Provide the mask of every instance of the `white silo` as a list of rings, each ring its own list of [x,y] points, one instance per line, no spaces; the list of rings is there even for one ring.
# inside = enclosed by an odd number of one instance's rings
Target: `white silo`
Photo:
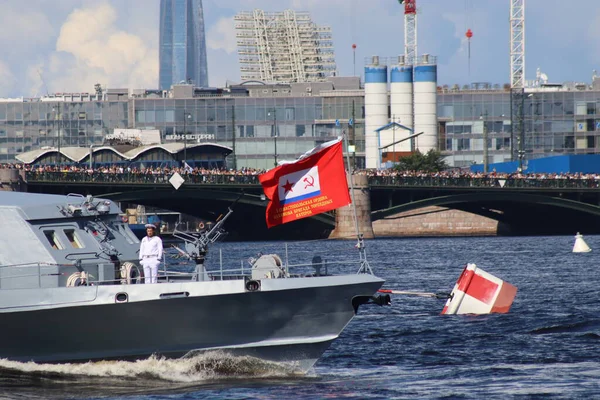
[[[412,65],[405,65],[405,56],[399,56],[397,65],[390,66],[390,111],[391,121],[396,122],[413,130],[413,69]],[[399,129],[394,129],[385,133],[385,143],[382,139],[382,145],[391,144],[399,140],[408,136],[411,132]],[[409,139],[405,141],[391,146],[386,149],[387,151],[404,152],[411,151],[411,143]]]
[[[415,138],[415,148],[424,153],[431,149],[438,149],[437,112],[437,72],[436,57],[425,54],[418,58],[414,70],[414,130],[416,134],[422,132],[424,133]]]
[[[387,84],[387,66],[384,59],[381,59],[377,56],[373,56],[370,64],[365,66],[365,158],[366,168],[380,168],[380,148],[378,134],[375,130],[388,124],[389,120],[388,116],[389,112],[389,100]]]

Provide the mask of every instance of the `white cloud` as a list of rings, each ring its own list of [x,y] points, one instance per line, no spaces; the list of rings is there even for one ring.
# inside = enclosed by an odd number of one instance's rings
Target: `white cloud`
[[[111,87],[152,88],[157,86],[158,76],[158,49],[148,47],[142,37],[119,29],[116,25],[117,14],[115,8],[106,2],[88,7],[77,9],[72,12],[62,26],[56,45],[56,52],[49,57],[48,67],[52,88],[58,91],[91,91],[96,82]]]
[[[235,53],[237,44],[235,26],[234,17],[230,17],[228,18],[221,18],[209,29],[206,35],[207,46],[211,49],[216,50],[223,50],[229,54]]]
[[[49,92],[90,91],[97,82],[114,87],[156,87],[158,82],[158,50],[159,0],[61,0],[55,3],[44,0],[0,0],[0,61],[3,80],[0,84],[0,96],[18,97],[46,93],[46,84]],[[385,58],[403,53],[403,7],[393,0],[204,0],[210,83],[219,87],[229,80],[239,80],[239,68],[232,15],[257,8],[273,11],[291,9],[310,12],[316,24],[332,26],[338,70],[343,75],[360,74],[366,57],[377,54]],[[507,82],[509,73],[509,3],[496,0],[470,0],[463,6],[447,0],[421,0],[418,9],[419,53],[438,55],[439,84],[465,83],[473,81]],[[597,50],[600,16],[596,0],[579,0],[572,6],[577,15],[586,15],[584,19],[566,18],[558,0],[528,0],[526,9],[527,77],[533,78],[537,65],[555,81],[589,81],[592,68],[600,69],[600,56]],[[464,38],[465,28],[472,28],[470,75]],[[351,47],[354,42],[358,45],[355,53]],[[39,76],[38,70],[42,73],[45,86]]]

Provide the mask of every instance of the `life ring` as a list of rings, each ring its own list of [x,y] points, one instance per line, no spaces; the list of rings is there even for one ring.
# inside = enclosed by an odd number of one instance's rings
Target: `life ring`
[[[205,224],[202,222],[201,221],[198,225],[198,228],[201,230],[205,228]]]
[[[123,222],[125,223],[128,222],[128,220],[127,216],[121,216],[122,223]]]
[[[138,283],[140,276],[140,272],[138,268],[134,263],[130,262],[125,262],[121,265],[120,272],[121,284],[133,284]]]

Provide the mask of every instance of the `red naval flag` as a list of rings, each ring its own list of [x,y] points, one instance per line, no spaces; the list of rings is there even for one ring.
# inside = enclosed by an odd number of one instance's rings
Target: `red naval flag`
[[[328,142],[316,147],[302,156],[296,161],[280,165],[260,175],[259,178],[266,196],[270,200],[266,210],[266,221],[269,228],[281,224],[312,216],[351,204],[343,159],[342,148],[342,140],[337,140]]]

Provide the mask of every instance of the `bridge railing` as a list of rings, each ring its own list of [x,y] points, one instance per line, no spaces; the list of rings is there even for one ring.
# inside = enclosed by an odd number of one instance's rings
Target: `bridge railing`
[[[586,179],[569,178],[559,179],[525,178],[467,177],[432,177],[371,176],[368,180],[370,186],[405,187],[488,188],[520,188],[543,189],[595,189],[600,188],[600,180],[586,178]],[[27,182],[46,183],[90,183],[113,184],[169,184],[172,173],[149,174],[137,173],[70,172],[50,172],[28,171],[26,175]],[[256,186],[260,184],[257,175],[213,174],[183,174],[186,184],[207,185],[241,185]]]
[[[71,172],[48,172],[28,171],[26,175],[27,182],[48,183],[91,183],[114,184],[169,184],[172,173],[149,174],[133,173]],[[183,177],[187,184],[226,185],[230,184],[239,185],[259,185],[258,177],[255,175],[242,175],[208,174],[203,175],[191,174],[184,174]]]
[[[522,178],[508,178],[486,177],[481,178],[471,177],[410,177],[388,176],[373,176],[369,178],[369,186],[410,187],[432,187],[465,188],[469,187],[480,188],[494,187],[499,188],[517,188],[550,189],[579,189],[600,188],[600,180],[586,178],[586,179],[569,178],[565,179]]]

